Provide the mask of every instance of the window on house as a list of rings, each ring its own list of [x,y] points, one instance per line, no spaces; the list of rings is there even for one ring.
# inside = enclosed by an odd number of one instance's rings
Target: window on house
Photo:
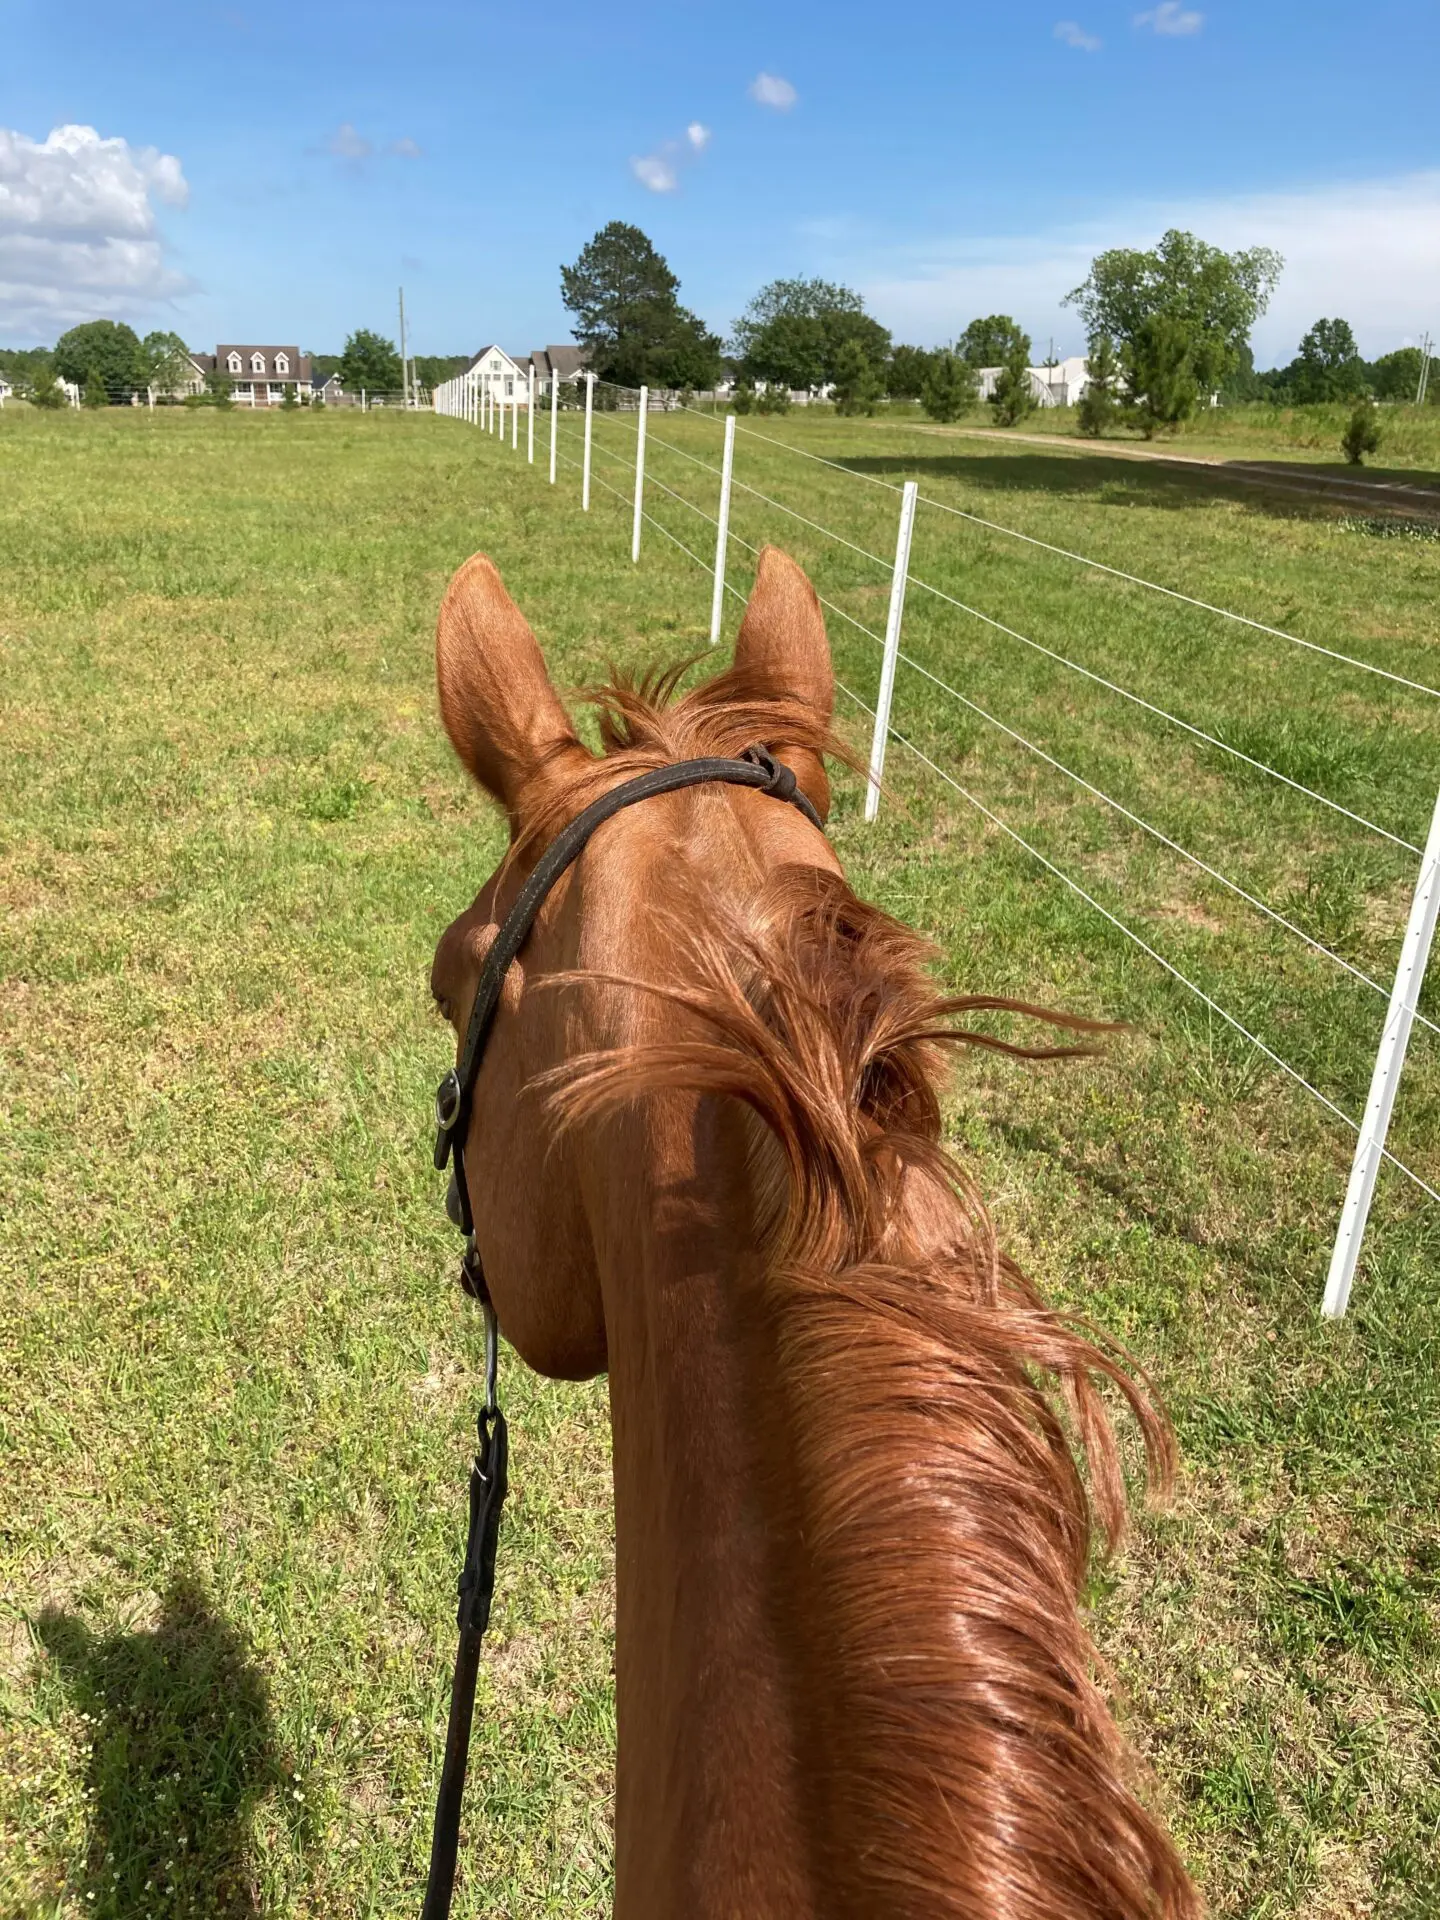
[[[238,352],[232,352],[228,357],[228,369],[233,374],[239,374],[242,370],[242,358]]]
[[[512,396],[514,391],[514,381],[513,377],[507,377],[505,381],[505,392],[507,397]]]
[[[288,375],[290,368],[287,354],[280,353],[275,356],[274,370],[277,374]]]
[[[251,368],[254,373],[263,374],[266,370],[265,358],[263,353],[257,351],[251,355]]]

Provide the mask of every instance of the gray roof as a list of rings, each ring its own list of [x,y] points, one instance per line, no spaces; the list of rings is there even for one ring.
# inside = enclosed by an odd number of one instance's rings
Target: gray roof
[[[588,348],[575,344],[547,346],[544,351],[550,370],[562,380],[570,380],[585,369],[590,357]]]
[[[309,379],[309,356],[302,356],[297,347],[285,345],[253,345],[221,344],[216,347],[215,363],[222,368],[231,353],[238,353],[242,360],[242,377]],[[288,357],[289,374],[276,374],[274,364],[276,357],[282,354]],[[252,358],[257,353],[263,357],[265,364],[263,373],[255,374],[251,364]]]

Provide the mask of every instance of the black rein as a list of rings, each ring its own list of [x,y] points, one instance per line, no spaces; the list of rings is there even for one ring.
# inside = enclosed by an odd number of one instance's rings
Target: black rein
[[[458,1064],[443,1077],[435,1098],[436,1135],[434,1161],[437,1171],[452,1166],[446,1210],[466,1237],[460,1285],[483,1306],[486,1350],[486,1399],[477,1421],[479,1445],[470,1473],[468,1539],[459,1584],[458,1641],[423,1920],[449,1920],[458,1854],[460,1823],[481,1648],[493,1598],[499,1523],[508,1484],[508,1432],[497,1399],[498,1329],[477,1249],[463,1158],[475,1083],[509,968],[525,942],[548,895],[599,826],[625,808],[655,796],[711,782],[747,787],[793,804],[822,833],[823,823],[790,769],[761,746],[752,746],[737,758],[700,758],[657,768],[618,785],[594,801],[557,835],[535,866],[486,954]]]

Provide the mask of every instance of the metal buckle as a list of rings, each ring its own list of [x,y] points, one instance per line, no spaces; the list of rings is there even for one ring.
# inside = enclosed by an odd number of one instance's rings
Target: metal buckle
[[[434,1155],[434,1164],[437,1170],[443,1170],[449,1158],[454,1134],[463,1112],[464,1096],[457,1069],[451,1068],[440,1082],[435,1095],[434,1109],[437,1131]]]

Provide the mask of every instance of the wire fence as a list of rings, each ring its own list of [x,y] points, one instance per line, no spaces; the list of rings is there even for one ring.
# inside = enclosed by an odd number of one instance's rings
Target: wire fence
[[[1440,1025],[1417,1007],[1440,900],[1440,799],[1424,846],[1231,740],[924,577],[912,563],[912,540],[919,511],[965,523],[989,538],[1010,542],[1329,661],[1335,669],[1377,678],[1405,697],[1440,700],[1440,690],[1385,666],[924,494],[913,480],[897,484],[711,411],[586,377],[568,396],[535,390],[498,404],[461,378],[436,391],[435,410],[480,426],[535,461],[537,417],[548,411],[541,444],[554,483],[560,466],[580,476],[581,507],[588,512],[594,486],[630,511],[633,559],[640,558],[643,528],[651,528],[712,579],[711,642],[719,640],[725,598],[746,599],[726,575],[730,546],[758,553],[730,524],[735,496],[785,521],[876,578],[859,586],[852,577],[838,592],[887,592],[888,616],[884,633],[823,592],[820,603],[879,652],[878,692],[873,706],[841,678],[840,690],[873,726],[865,817],[878,814],[887,746],[891,740],[1259,1053],[1356,1139],[1351,1173],[1325,1288],[1322,1310],[1332,1318],[1346,1311],[1379,1167],[1384,1161],[1428,1200],[1440,1200],[1440,1191],[1385,1144],[1412,1026],[1440,1035]],[[1138,712],[1420,862],[1395,978],[1389,987],[1272,901],[1187,845],[902,647],[907,593],[918,593]],[[956,777],[890,717],[899,669],[1030,756],[1386,1006],[1369,1096],[1358,1121],[1278,1049]],[[858,539],[849,501],[836,499],[851,527],[846,533],[799,507],[736,473],[736,436],[795,459],[798,476],[811,463],[838,477],[830,486],[878,489],[893,500],[898,523],[893,560]],[[714,436],[715,458],[682,445],[663,431],[667,415],[694,414]],[[656,494],[686,511],[686,540],[649,510]],[[663,480],[655,470],[656,456],[675,465]],[[682,489],[705,487],[707,505]]]

